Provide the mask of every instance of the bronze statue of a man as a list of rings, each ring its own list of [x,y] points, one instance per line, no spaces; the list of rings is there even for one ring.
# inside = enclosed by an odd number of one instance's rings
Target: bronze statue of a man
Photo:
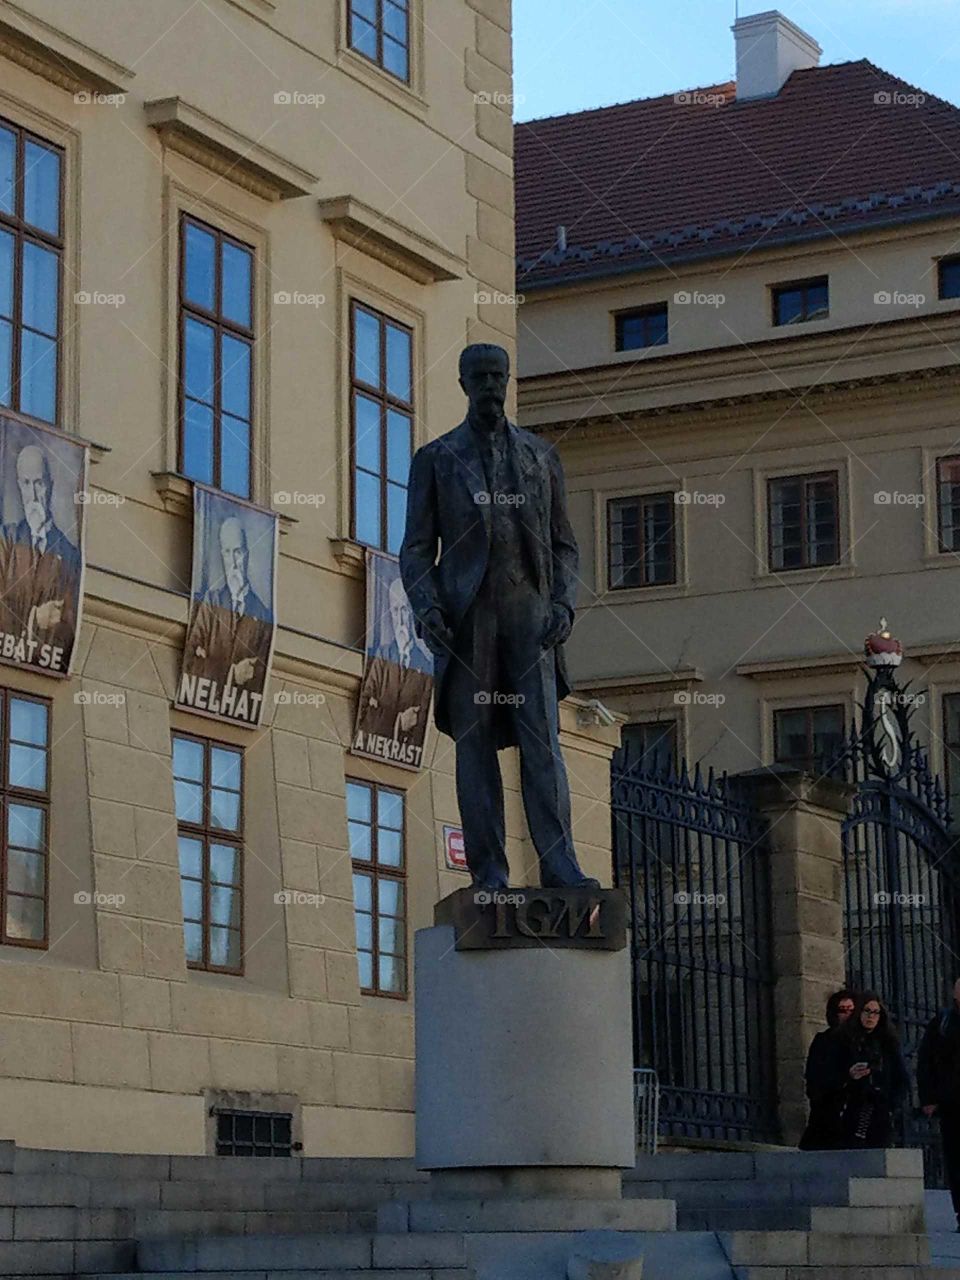
[[[497,752],[510,744],[519,746],[523,801],[544,887],[599,886],[579,869],[572,838],[569,786],[559,744],[559,700],[569,692],[562,648],[573,624],[578,550],[567,515],[562,470],[553,448],[508,421],[503,413],[510,370],[508,353],[496,345],[478,344],[467,347],[460,357],[460,385],[470,401],[467,417],[458,427],[419,449],[412,462],[405,538],[400,553],[401,575],[422,636],[435,655],[435,715],[438,728],[456,741],[456,778],[467,862],[475,884],[489,890],[508,886],[502,781]]]

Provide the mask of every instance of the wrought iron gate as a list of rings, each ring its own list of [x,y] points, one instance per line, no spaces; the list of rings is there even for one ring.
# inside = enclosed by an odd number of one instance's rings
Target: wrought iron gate
[[[916,1053],[926,1024],[949,997],[950,986],[960,971],[958,944],[958,844],[950,829],[945,790],[930,769],[925,751],[914,740],[909,723],[911,703],[908,688],[897,685],[894,665],[875,667],[869,677],[860,730],[852,735],[841,768],[856,788],[852,813],[843,825],[845,931],[848,957],[847,978],[852,987],[878,991],[896,1022],[911,1080],[915,1080]],[[912,1097],[900,1118],[899,1142],[925,1148],[928,1182],[941,1182],[935,1123],[919,1114]]]
[[[627,758],[615,763],[612,780],[613,830],[616,883],[628,893],[632,934],[635,1065],[655,1068],[660,1082],[660,1129],[665,1134],[726,1139],[775,1140],[776,1121],[772,945],[768,872],[764,823],[727,777],[689,775],[661,758]]]

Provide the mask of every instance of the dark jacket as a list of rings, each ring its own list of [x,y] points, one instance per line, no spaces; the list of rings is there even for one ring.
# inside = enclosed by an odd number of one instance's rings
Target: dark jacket
[[[843,1086],[839,1085],[833,1063],[835,1040],[833,1029],[828,1028],[815,1035],[809,1048],[805,1071],[805,1091],[810,1103],[808,1123],[799,1143],[801,1150],[824,1150],[836,1148],[840,1142],[840,1120],[844,1097]]]
[[[869,1096],[873,1100],[883,1102],[891,1113],[899,1109],[908,1094],[910,1082],[906,1067],[897,1043],[876,1033],[868,1034],[862,1031],[846,1032],[844,1028],[830,1034],[834,1039],[825,1073],[836,1085],[844,1088],[846,1105]],[[867,1062],[871,1069],[870,1075],[859,1081],[852,1080],[849,1075],[850,1068],[858,1062]]]
[[[411,465],[405,538],[399,557],[404,586],[418,624],[433,606],[440,609],[454,634],[453,653],[459,657],[468,652],[471,638],[463,635],[463,622],[479,591],[487,569],[491,540],[491,505],[475,496],[488,490],[486,475],[472,425],[467,421],[417,451]],[[535,435],[508,423],[508,454],[520,499],[515,506],[537,590],[544,605],[558,604],[568,609],[572,620],[576,599],[578,550],[567,514],[562,470],[554,449]],[[450,735],[450,713],[446,705],[445,680],[451,655],[442,653],[435,658],[435,720],[440,731]],[[558,701],[570,691],[562,648],[558,645],[555,654]],[[516,745],[509,737],[498,745]]]
[[[936,1015],[927,1025],[919,1048],[917,1062],[917,1080],[920,1106],[935,1105],[942,1107],[960,1107],[960,1013],[954,1004]]]

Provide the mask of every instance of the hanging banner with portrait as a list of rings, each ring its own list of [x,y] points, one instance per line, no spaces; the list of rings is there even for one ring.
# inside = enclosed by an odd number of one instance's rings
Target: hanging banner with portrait
[[[413,615],[400,575],[398,560],[391,556],[368,549],[366,555],[367,595],[367,632],[365,670],[361,686],[352,753],[414,769],[421,768],[433,686],[433,654],[416,634]]]
[[[177,706],[244,726],[259,726],[275,638],[275,604],[278,543],[278,515],[195,483],[191,605],[176,701]]]
[[[81,618],[84,568],[84,516],[89,495],[86,488],[88,444],[59,431],[25,423],[0,415],[0,620],[0,662],[61,677],[69,674]]]

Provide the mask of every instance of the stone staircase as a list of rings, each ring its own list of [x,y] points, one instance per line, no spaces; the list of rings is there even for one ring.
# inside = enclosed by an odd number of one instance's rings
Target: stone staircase
[[[909,1151],[845,1153],[674,1153],[642,1158],[624,1178],[624,1200],[482,1197],[433,1199],[429,1179],[406,1160],[230,1159],[28,1151],[0,1142],[0,1276],[79,1280],[181,1280],[190,1275],[212,1280],[563,1280],[571,1276],[634,1273],[571,1268],[574,1255],[587,1259],[643,1257],[643,1280],[960,1280],[960,1269],[932,1267],[925,1228],[920,1153]]]

